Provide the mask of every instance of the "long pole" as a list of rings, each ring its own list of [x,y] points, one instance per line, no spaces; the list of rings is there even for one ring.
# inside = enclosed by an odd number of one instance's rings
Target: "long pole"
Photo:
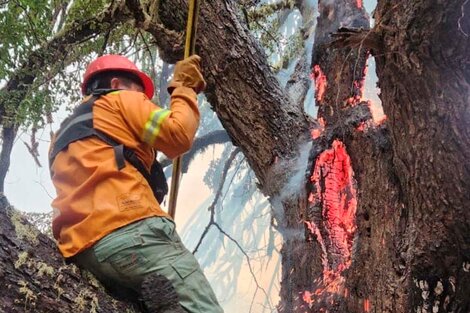
[[[199,0],[189,0],[189,7],[187,25],[185,47],[184,54],[184,58],[188,58],[190,56],[195,53],[195,47],[197,24],[197,20],[199,13]],[[173,162],[172,177],[171,182],[169,204],[169,208],[168,212],[170,216],[174,219],[175,218],[176,210],[177,199],[181,176],[182,156],[178,156]]]

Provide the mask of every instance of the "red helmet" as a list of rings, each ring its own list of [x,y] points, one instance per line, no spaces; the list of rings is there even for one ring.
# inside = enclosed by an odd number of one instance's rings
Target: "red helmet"
[[[152,80],[149,76],[138,69],[135,64],[125,57],[120,55],[105,55],[98,58],[89,64],[84,75],[83,81],[81,87],[83,95],[86,91],[86,86],[88,82],[95,74],[106,71],[124,71],[132,73],[138,76],[142,82],[144,88],[144,92],[150,100],[152,99],[154,92],[154,85]]]

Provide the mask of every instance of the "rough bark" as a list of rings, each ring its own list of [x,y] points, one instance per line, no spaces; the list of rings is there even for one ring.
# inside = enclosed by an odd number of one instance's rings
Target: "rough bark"
[[[206,96],[214,109],[235,145],[240,145],[250,165],[256,174],[261,186],[269,188],[269,184],[265,184],[267,175],[276,159],[293,155],[297,152],[299,140],[304,140],[308,125],[307,119],[301,109],[290,101],[271,72],[267,64],[264,52],[250,34],[246,26],[239,21],[235,4],[230,1],[203,1],[201,5],[198,28],[197,52],[202,56],[202,65],[207,83]],[[167,28],[179,31],[184,24],[186,3],[180,0],[161,3],[160,10],[160,19]],[[174,7],[183,8],[175,11]]]
[[[470,167],[468,162],[470,155],[470,37],[470,1],[461,0],[449,2],[434,2],[424,1],[402,2],[393,5],[387,1],[379,1],[375,16],[378,23],[375,30],[383,37],[383,51],[376,58],[384,111],[387,115],[392,145],[392,160],[401,193],[403,224],[404,229],[396,234],[402,243],[395,252],[404,268],[399,273],[402,280],[398,294],[405,311],[440,312],[470,312],[470,210]]]
[[[107,294],[101,286],[91,274],[81,273],[79,269],[72,265],[66,265],[55,244],[50,238],[40,233],[13,208],[9,205],[7,199],[2,195],[0,201],[0,280],[3,286],[0,291],[0,312],[16,313],[35,312],[134,312],[132,305],[117,301]]]

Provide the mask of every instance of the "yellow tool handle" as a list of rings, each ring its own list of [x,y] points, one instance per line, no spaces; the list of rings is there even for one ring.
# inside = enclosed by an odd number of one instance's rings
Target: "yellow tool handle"
[[[195,53],[195,47],[197,23],[197,18],[199,14],[199,0],[189,0],[189,7],[187,25],[184,58],[188,58],[190,56]],[[182,156],[178,156],[173,162],[172,176],[171,183],[169,201],[169,207],[168,212],[171,217],[175,219],[177,199],[181,176]]]

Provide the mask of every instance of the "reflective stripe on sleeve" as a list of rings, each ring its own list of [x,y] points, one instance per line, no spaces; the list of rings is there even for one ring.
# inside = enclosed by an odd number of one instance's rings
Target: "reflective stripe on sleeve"
[[[147,144],[153,145],[154,142],[160,131],[161,126],[165,119],[170,115],[171,111],[166,109],[157,109],[152,112],[149,118],[144,127],[144,134],[143,138],[144,142],[149,143]]]

